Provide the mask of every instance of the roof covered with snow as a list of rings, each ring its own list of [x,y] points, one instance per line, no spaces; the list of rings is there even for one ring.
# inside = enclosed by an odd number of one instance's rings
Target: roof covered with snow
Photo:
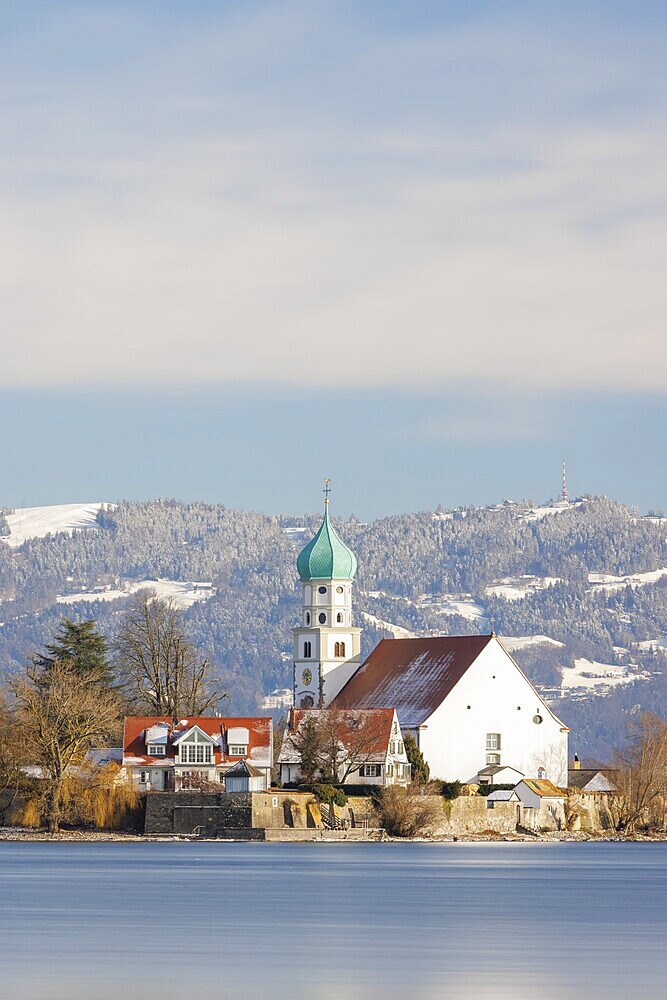
[[[393,709],[336,710],[336,708],[321,709],[293,710],[290,715],[288,726],[285,731],[278,761],[282,764],[299,763],[302,755],[295,742],[295,736],[301,732],[307,720],[312,720],[325,729],[329,725],[329,731],[340,744],[352,749],[355,754],[362,754],[366,762],[384,762],[389,751],[395,713]],[[406,759],[404,750],[398,756]],[[400,739],[400,733],[396,733],[393,738]]]
[[[447,636],[382,640],[332,702],[332,708],[395,708],[401,726],[413,728],[424,723],[436,710],[493,637],[489,635]]]
[[[229,755],[228,732],[241,728],[248,732],[247,758],[260,767],[272,766],[272,717],[191,717],[174,721],[168,717],[135,717],[127,716],[124,722],[123,763],[127,765],[161,765],[173,763],[176,755],[175,745],[180,739],[196,727],[213,740],[215,765],[239,760],[238,755]],[[147,745],[158,741],[146,740],[147,733],[151,733],[161,726],[168,726],[168,736],[165,756],[151,757],[147,756]]]

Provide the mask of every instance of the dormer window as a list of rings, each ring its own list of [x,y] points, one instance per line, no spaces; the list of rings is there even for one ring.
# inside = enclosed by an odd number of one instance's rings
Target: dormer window
[[[247,754],[247,746],[239,745],[229,746],[229,756],[240,756],[245,757]]]
[[[165,756],[166,754],[166,748],[164,744],[156,745],[147,745],[147,755],[152,757]]]

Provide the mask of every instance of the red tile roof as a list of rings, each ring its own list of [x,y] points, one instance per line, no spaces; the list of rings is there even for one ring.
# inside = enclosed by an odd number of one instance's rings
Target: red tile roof
[[[390,708],[357,710],[340,710],[337,714],[334,708],[321,709],[291,710],[288,727],[285,732],[279,758],[280,763],[299,763],[300,755],[291,741],[292,735],[297,732],[306,719],[326,719],[338,714],[336,724],[336,738],[345,745],[356,746],[363,745],[363,753],[371,755],[368,760],[384,761],[388,752],[394,718],[394,710]]]
[[[331,703],[332,708],[375,708],[391,706],[396,709],[401,727],[416,727],[425,722],[442,703],[446,697],[491,640],[492,635],[474,635],[382,640]]]
[[[219,745],[214,748],[214,762],[218,765],[223,763],[239,761],[239,756],[230,756],[227,752],[225,735],[228,730],[234,728],[247,728],[249,736],[248,750],[246,759],[262,766],[271,766],[272,728],[272,717],[191,717],[179,720],[174,727],[172,717],[153,717],[126,717],[124,721],[123,757],[124,764],[135,765],[169,766],[173,765],[175,755],[173,741],[196,725],[210,737],[218,737]],[[147,757],[144,735],[147,729],[161,723],[166,723],[169,727],[169,736],[164,757]]]

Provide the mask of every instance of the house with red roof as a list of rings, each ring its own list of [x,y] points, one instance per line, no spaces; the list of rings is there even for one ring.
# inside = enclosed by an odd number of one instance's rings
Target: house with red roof
[[[411,778],[411,766],[408,762],[401,730],[395,710],[386,708],[356,710],[319,709],[291,710],[278,759],[281,783],[285,785],[295,785],[303,780],[302,761],[306,752],[317,763],[319,780],[334,781],[343,785],[387,786],[392,784],[407,785]],[[308,725],[315,734],[313,740],[309,741],[307,735]]]
[[[182,719],[163,717],[130,716],[125,718],[122,765],[125,775],[138,791],[176,791],[215,786],[220,790],[225,790],[226,774],[232,771],[236,789],[240,776],[246,780],[248,790],[264,791],[270,788],[273,757],[272,717],[193,717]],[[248,766],[244,769],[237,768],[242,763]]]

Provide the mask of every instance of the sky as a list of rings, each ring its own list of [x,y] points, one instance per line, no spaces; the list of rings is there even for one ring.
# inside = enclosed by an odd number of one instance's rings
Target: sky
[[[365,2],[169,2],[23,2],[1,2],[0,71],[0,416],[0,506],[160,496],[204,499],[253,509],[295,512],[318,507],[322,478],[332,476],[339,511],[360,516],[524,497],[544,500],[559,491],[561,459],[567,459],[573,493],[606,493],[644,509],[666,507],[667,349],[665,345],[667,228],[666,7],[655,2]]]

